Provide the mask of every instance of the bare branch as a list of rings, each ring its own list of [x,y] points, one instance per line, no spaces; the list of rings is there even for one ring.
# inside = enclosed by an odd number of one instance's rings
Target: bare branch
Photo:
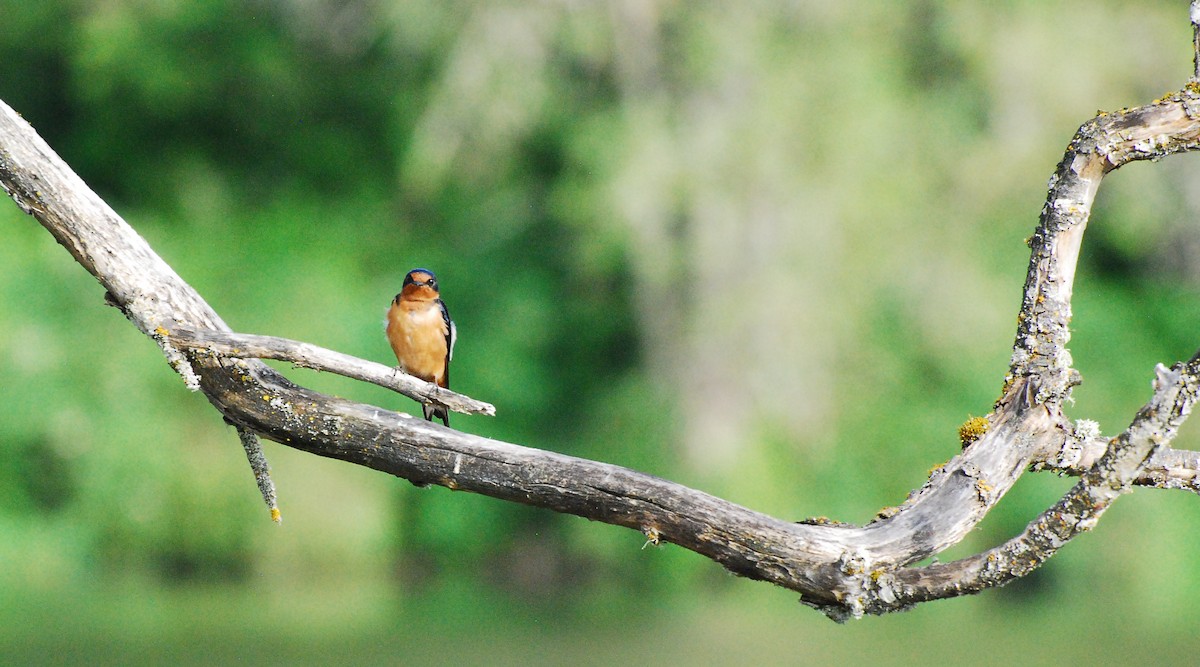
[[[768,581],[802,593],[804,602],[838,619],[896,610],[917,602],[959,595],[1002,584],[1035,568],[1074,535],[1089,528],[1133,480],[1155,476],[1155,451],[1167,445],[1196,399],[1197,361],[1160,371],[1154,398],[1084,474],[1074,488],[1011,542],[955,563],[918,568],[908,567],[962,540],[1034,462],[1067,461],[1069,447],[1090,448],[1097,435],[1066,418],[1062,409],[1079,379],[1067,348],[1074,276],[1083,235],[1097,190],[1105,174],[1127,163],[1195,149],[1200,141],[1200,86],[1191,83],[1183,91],[1143,107],[1099,116],[1080,127],[1052,178],[1041,221],[1030,242],[1032,252],[1005,391],[987,418],[987,431],[939,469],[906,502],[867,525],[794,523],[765,515],[657,477],[614,466],[461,433],[424,420],[322,394],[298,386],[253,357],[278,358],[367,380],[460,411],[494,413],[492,406],[443,390],[435,391],[379,365],[293,341],[232,334],[211,307],[75,175],[13,110],[0,103],[0,183],[21,208],[35,217],[106,288],[109,300],[159,346],[173,368],[199,389],[241,435],[267,503],[273,505],[263,462],[254,463],[258,435],[307,452],[377,469],[422,484],[438,484],[641,530],[652,542],[669,541],[713,559],[738,575]],[[1162,450],[1162,465],[1197,471],[1195,458]],[[1182,471],[1169,478],[1187,487]]]
[[[298,367],[324,371],[367,382],[395,391],[423,403],[437,403],[457,412],[495,416],[495,406],[451,391],[402,372],[397,369],[311,344],[284,338],[220,331],[177,328],[167,335],[168,341],[177,348],[207,351],[222,357],[248,359],[270,359],[287,361]]]
[[[877,589],[877,574],[939,552],[965,536],[1022,473],[1036,453],[1054,443],[1059,417],[1031,401],[1038,377],[1016,378],[990,418],[991,429],[965,451],[946,464],[893,515],[864,527],[804,525],[775,519],[663,480],[614,466],[521,447],[454,431],[423,420],[321,394],[293,384],[259,361],[221,358],[193,350],[188,358],[203,392],[228,421],[245,430],[298,449],[375,468],[423,484],[439,484],[629,527],[704,554],[742,576],[771,581],[802,593],[806,602],[837,616],[862,614]],[[18,201],[34,201],[28,209],[69,248],[81,248],[80,256],[130,318],[174,349],[166,330],[227,330],[207,304],[154,254],[140,237],[93,195],[74,192],[84,184],[61,180],[70,171],[17,115],[5,106],[0,114],[0,180]]]
[[[268,508],[272,520],[277,523],[281,523],[281,514],[278,507],[275,487],[270,475],[270,467],[262,451],[258,436],[245,428],[237,427],[236,429],[245,451],[257,484],[264,501]]]
[[[1144,486],[1162,489],[1180,489],[1200,494],[1200,452],[1175,449],[1164,445],[1151,456],[1132,483],[1137,486]],[[1035,459],[1032,470],[1047,471],[1074,476],[1081,476],[1089,470],[1107,450],[1111,440],[1098,435],[1080,438],[1073,435],[1055,452],[1049,456]],[[1094,423],[1083,428],[1096,433]]]
[[[1009,377],[1037,376],[1042,379],[1035,402],[1059,407],[1079,380],[1078,373],[1071,368],[1071,357],[1067,350],[1073,281],[1082,239],[1099,184],[1106,174],[1132,161],[1158,159],[1171,154],[1195,149],[1200,141],[1199,97],[1191,85],[1183,90],[1143,107],[1098,116],[1080,127],[1052,178],[1040,225],[1030,240],[1032,254]]]
[[[293,384],[259,361],[222,358],[194,351],[188,356],[202,391],[230,423],[272,440],[313,453],[372,467],[423,484],[434,483],[630,527],[701,553],[739,574],[776,583],[803,593],[807,602],[851,614],[862,613],[862,598],[872,585],[871,572],[911,563],[949,547],[967,533],[1020,475],[1036,453],[1049,446],[1058,423],[1050,411],[1028,402],[1036,378],[1018,378],[991,418],[992,428],[961,455],[948,462],[894,515],[861,528],[802,525],[768,517],[684,487],[615,466],[535,450],[453,431],[422,420],[320,394]],[[165,332],[186,329],[228,330],[209,306],[166,265],[127,224],[95,197],[10,108],[0,110],[0,183],[70,249],[107,289],[111,299],[142,329],[174,348]]]
[[[1194,37],[1193,41],[1194,51],[1194,68],[1193,81],[1200,81],[1200,0],[1193,0],[1190,6],[1190,21],[1192,25]]]
[[[1160,364],[1156,369],[1155,395],[1140,411],[1129,428],[1110,443],[1104,455],[1082,477],[1079,483],[1054,505],[1029,524],[1023,533],[998,547],[958,561],[898,572],[887,584],[892,587],[893,605],[903,605],[935,598],[954,596],[1002,585],[1028,573],[1045,562],[1073,537],[1092,528],[1115,499],[1126,492],[1147,461],[1160,446],[1174,438],[1180,425],[1192,410],[1200,392],[1200,357],[1194,357],[1190,362],[1177,364],[1169,370]]]

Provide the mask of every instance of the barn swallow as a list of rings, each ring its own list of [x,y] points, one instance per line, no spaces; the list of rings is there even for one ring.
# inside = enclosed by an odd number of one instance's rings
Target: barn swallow
[[[437,279],[428,269],[417,268],[408,272],[404,279],[401,292],[394,297],[387,314],[386,323],[386,334],[402,371],[443,388],[449,387],[449,367],[456,338],[456,328],[440,296]],[[446,407],[428,403],[422,403],[424,418],[430,421],[437,416],[448,427],[448,411]]]

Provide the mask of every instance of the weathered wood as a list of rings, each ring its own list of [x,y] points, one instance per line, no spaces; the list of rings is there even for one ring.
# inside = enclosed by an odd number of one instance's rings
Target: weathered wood
[[[1140,411],[1129,428],[1111,441],[1102,457],[1082,475],[1080,482],[1059,500],[1030,523],[1022,533],[996,548],[950,563],[900,571],[888,576],[884,585],[891,589],[886,601],[888,607],[974,592],[1002,585],[1027,574],[1053,556],[1065,544],[1080,533],[1091,529],[1116,498],[1128,491],[1149,458],[1174,437],[1200,396],[1200,357],[1199,353],[1188,362],[1166,369],[1160,364],[1156,370],[1154,397]]]
[[[288,361],[295,366],[333,373],[371,383],[400,393],[422,403],[433,402],[460,413],[495,416],[495,407],[404,373],[393,367],[365,360],[308,343],[277,337],[217,331],[178,328],[167,333],[167,338],[172,345],[183,349],[204,350],[221,357],[248,359],[270,359]]]
[[[1067,351],[1074,272],[1091,207],[1102,176],[1126,163],[1196,149],[1200,131],[1195,115],[1200,99],[1193,85],[1145,107],[1097,117],[1080,128],[1054,175],[1040,223],[1030,242],[1032,252],[1006,390],[988,417],[988,431],[941,467],[904,504],[865,526],[799,523],[773,518],[687,487],[625,468],[483,438],[375,407],[321,394],[296,385],[251,356],[277,358],[330,370],[350,360],[357,377],[378,383],[380,370],[306,344],[233,335],[209,305],[75,175],[16,113],[0,103],[0,183],[21,208],[35,217],[108,290],[108,296],[142,332],[154,339],[191,388],[200,388],[226,419],[242,430],[301,450],[374,468],[422,484],[436,484],[633,528],[658,541],[676,543],[712,559],[739,575],[771,582],[802,593],[804,602],[838,619],[901,609],[914,603],[979,591],[1025,574],[1081,530],[1086,530],[1132,480],[1154,478],[1146,459],[1173,466],[1172,480],[1196,479],[1198,454],[1163,450],[1195,400],[1195,362],[1161,374],[1155,397],[1101,457],[1092,451],[1103,439],[1067,419],[1062,410],[1078,377]],[[971,531],[1032,463],[1075,465],[1095,459],[1068,494],[1010,543],[960,561],[917,568],[910,564],[945,550]],[[491,406],[396,380],[388,385],[418,399],[486,413]],[[1089,458],[1074,456],[1074,448],[1087,449]]]

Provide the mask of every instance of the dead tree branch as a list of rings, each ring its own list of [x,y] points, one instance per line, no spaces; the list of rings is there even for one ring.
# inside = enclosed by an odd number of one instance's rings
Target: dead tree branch
[[[1197,397],[1197,361],[1158,371],[1154,395],[1126,432],[1108,443],[1084,422],[1070,422],[1062,410],[1079,379],[1067,350],[1073,282],[1083,234],[1102,177],[1127,163],[1195,149],[1200,141],[1200,87],[1193,82],[1177,93],[1142,107],[1098,116],[1078,129],[1054,175],[1039,226],[1030,241],[1032,252],[1005,391],[987,418],[988,430],[938,470],[904,504],[866,526],[801,523],[770,517],[672,482],[624,468],[466,434],[380,408],[324,395],[296,385],[253,357],[277,358],[357,377],[459,410],[490,413],[492,406],[411,382],[383,367],[299,343],[230,334],[222,319],[7,106],[0,105],[0,183],[17,204],[41,223],[107,290],[109,300],[159,346],[171,365],[242,433],[243,444],[257,435],[300,450],[373,468],[422,484],[437,484],[640,530],[652,540],[675,543],[717,561],[736,574],[773,583],[801,593],[803,602],[839,619],[902,609],[918,602],[960,595],[998,586],[1033,569],[1079,532],[1090,528],[1113,500],[1133,482],[1196,489],[1198,454],[1165,449]],[[915,568],[911,565],[961,541],[1033,463],[1082,473],[1079,483],[1016,538],[992,550],[956,562]]]
[[[390,389],[422,403],[437,403],[457,412],[495,416],[495,406],[451,391],[401,372],[396,368],[358,358],[311,344],[283,338],[219,331],[178,328],[168,333],[167,338],[171,345],[183,349],[207,351],[216,357],[243,359],[270,359],[287,361],[298,367],[333,373]]]

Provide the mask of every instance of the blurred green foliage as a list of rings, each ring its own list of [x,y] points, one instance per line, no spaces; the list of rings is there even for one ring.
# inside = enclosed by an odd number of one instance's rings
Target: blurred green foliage
[[[1182,3],[763,5],[754,10],[718,3],[0,2],[0,93],[236,330],[294,338],[389,362],[381,317],[404,272],[414,265],[437,271],[459,331],[454,388],[498,405],[497,418],[454,416],[455,428],[658,473],[782,517],[825,515],[859,523],[921,484],[928,470],[955,454],[955,428],[996,399],[1007,360],[1028,250],[1046,180],[1074,128],[1096,109],[1138,105],[1182,84],[1190,71],[1190,33]],[[169,648],[139,646],[136,632],[156,632],[191,653],[207,631],[290,656],[289,648],[324,643],[375,656],[372,641],[412,622],[427,640],[416,654],[438,662],[432,634],[503,644],[527,663],[562,661],[514,649],[535,627],[560,629],[560,644],[601,644],[633,618],[673,642],[710,646],[712,625],[747,626],[745,655],[781,656],[791,644],[764,631],[829,642],[827,622],[788,601],[788,593],[730,579],[712,564],[672,547],[641,549],[638,533],[405,482],[268,444],[285,520],[273,528],[260,502],[235,436],[199,396],[186,392],[152,345],[103,304],[101,288],[16,207],[0,207],[0,649],[7,646],[22,662],[53,646],[63,630],[87,643],[71,656],[140,652],[155,663]],[[1146,397],[1154,363],[1187,358],[1198,344],[1200,168],[1194,156],[1129,167],[1105,181],[1083,252],[1075,304],[1074,358],[1085,379],[1071,413],[1117,433]],[[1086,612],[1122,621],[1114,632],[1138,636],[1191,610],[1199,578],[1193,498],[1142,490],[1027,581],[971,600],[924,606],[920,613],[860,624],[881,629],[879,639],[934,635],[966,610],[971,631],[1023,632],[1013,613],[1059,626],[1064,635],[1084,639],[1111,621],[1084,625],[1065,618]],[[1027,478],[967,541],[946,556],[964,555],[1009,537],[1071,484],[1045,475]],[[374,387],[281,367],[292,378],[320,390],[412,413],[411,402]],[[646,658],[664,652],[661,639],[590,654]],[[1188,426],[1180,447],[1200,447]],[[1064,25],[1088,40],[1063,40]]]

